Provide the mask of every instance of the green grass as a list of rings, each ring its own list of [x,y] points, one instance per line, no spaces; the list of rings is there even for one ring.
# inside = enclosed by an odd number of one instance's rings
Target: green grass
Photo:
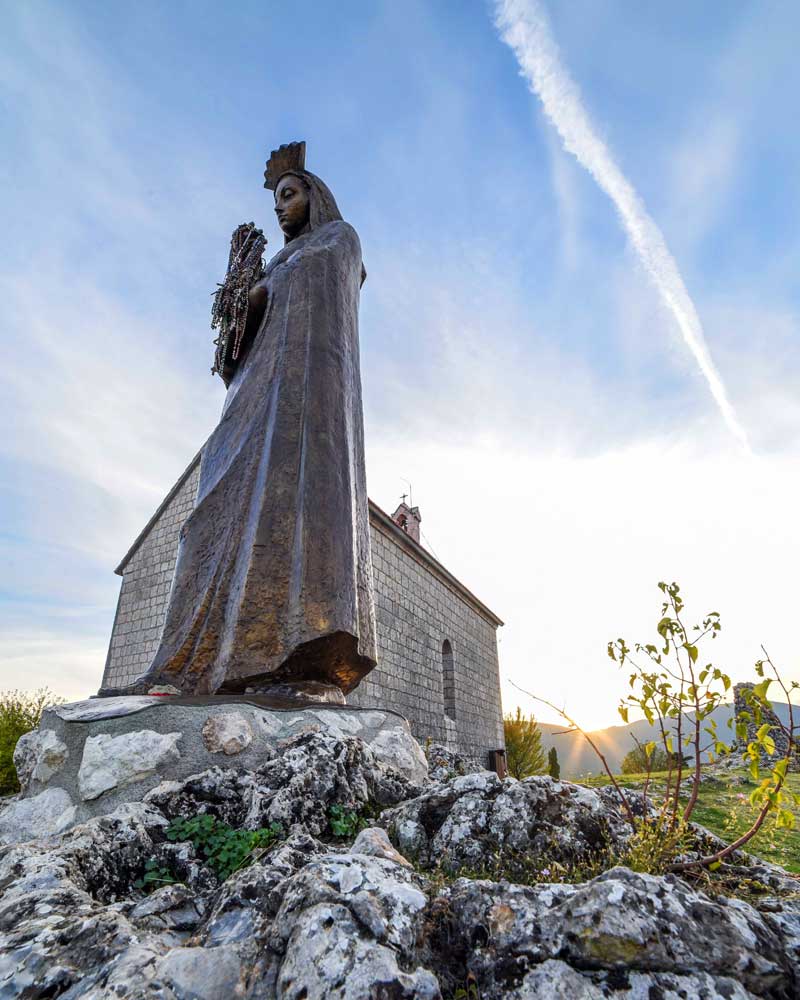
[[[745,769],[726,775],[717,775],[724,783],[721,787],[701,785],[698,801],[692,815],[693,820],[729,842],[734,840],[748,829],[755,817],[756,811],[749,803],[748,798],[755,785],[740,783],[749,777]],[[775,829],[773,819],[769,817],[760,831],[744,848],[748,852],[785,868],[789,871],[800,874],[800,807],[795,807],[796,826],[793,830]],[[646,775],[616,775],[615,778],[623,788],[640,789]],[[651,776],[652,795],[657,796],[659,789],[663,791],[666,779],[666,772]],[[580,779],[578,783],[591,787],[609,785],[609,779],[605,776]],[[790,774],[787,780],[788,788],[796,794],[800,794],[800,774]]]

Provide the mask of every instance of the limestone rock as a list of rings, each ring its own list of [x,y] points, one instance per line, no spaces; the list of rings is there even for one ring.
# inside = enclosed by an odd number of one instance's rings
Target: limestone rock
[[[282,904],[289,879],[308,864],[326,853],[325,846],[307,835],[295,835],[273,849],[257,863],[236,873],[223,884],[213,899],[213,907],[205,922],[195,935],[193,943],[209,947],[223,947],[234,950],[241,960],[250,970],[250,981],[258,984],[259,995],[271,996],[270,987],[277,975],[278,956],[270,947],[273,922]]]
[[[318,904],[307,909],[297,918],[277,980],[278,996],[286,1000],[362,1000],[374,997],[391,997],[395,1000],[442,1000],[436,976],[420,967],[409,974],[401,970],[394,950],[371,940],[347,908],[337,904]]]
[[[154,930],[184,932],[195,930],[203,918],[205,911],[204,901],[185,885],[180,884],[162,886],[132,907],[127,915],[130,921],[140,927]]]
[[[163,986],[171,990],[171,996],[185,1000],[234,1000],[244,997],[241,964],[235,952],[224,948],[183,947],[170,950],[160,961],[156,967],[154,977],[154,986]]]
[[[151,790],[144,798],[171,818],[207,811],[233,826],[254,829],[278,823],[285,833],[306,833],[316,837],[329,834],[329,808],[336,803],[357,811],[371,803],[385,804],[396,803],[415,789],[400,772],[378,763],[371,751],[361,739],[350,737],[339,739],[323,732],[308,732],[285,741],[277,755],[254,772],[217,768],[210,769],[183,781],[167,782]]]
[[[630,836],[630,829],[614,800],[599,792],[541,775],[518,781],[508,778],[502,781],[492,772],[479,772],[434,785],[418,797],[382,813],[381,822],[400,851],[426,865],[441,863],[448,867],[479,866],[493,853],[504,850],[520,852],[562,863],[573,863],[609,845],[620,848]]]
[[[702,996],[701,983],[721,996],[737,995],[787,999],[798,994],[798,981],[779,931],[749,905],[737,900],[714,901],[672,877],[654,877],[616,868],[585,884],[524,886],[459,879],[446,894],[451,932],[472,947],[465,957],[467,967],[478,983],[479,995],[487,1000],[508,996],[510,990],[523,990],[511,996],[537,996],[522,989],[526,976],[544,962],[556,958],[578,971],[592,970],[596,985],[613,987],[634,998],[633,977],[638,974],[638,996],[649,997],[646,988],[659,986],[659,977],[682,977],[686,996]],[[595,996],[588,988],[577,996]]]
[[[307,865],[288,882],[281,907],[274,921],[273,948],[283,954],[277,981],[278,996],[297,999],[324,1000],[331,997],[346,1000],[380,995],[437,1000],[441,996],[437,979],[432,973],[419,967],[414,969],[417,941],[420,936],[428,901],[418,877],[392,861],[359,855],[331,855]],[[404,965],[414,971],[403,972]]]
[[[143,993],[135,985],[147,980],[147,968],[157,954],[151,949],[139,947],[133,929],[123,916],[98,903],[68,883],[51,888],[43,888],[20,900],[4,899],[0,906],[0,997],[22,997],[109,998],[113,996],[143,997]],[[114,994],[92,989],[108,977],[117,959],[127,955],[135,960],[130,962],[123,978],[131,992]]]
[[[142,803],[125,803],[112,813],[90,820],[67,831],[51,856],[65,865],[71,881],[100,901],[111,902],[130,896],[134,881],[143,874],[145,862],[154,854],[156,846],[163,837],[167,822],[162,814]]]
[[[391,729],[382,729],[368,744],[370,750],[381,767],[390,772],[399,772],[413,786],[424,786],[428,780],[428,762],[419,744],[410,734],[405,726],[399,726]]]
[[[229,756],[236,755],[245,749],[253,741],[253,731],[248,721],[241,713],[233,712],[211,714],[203,726],[202,733],[204,743],[209,752],[216,753],[222,752]]]
[[[440,744],[431,744],[426,749],[429,777],[431,781],[437,782],[446,781],[470,773],[481,771],[464,756]]]
[[[196,898],[208,898],[219,887],[219,880],[215,873],[205,865],[191,842],[171,842],[167,841],[157,845],[152,855],[157,864],[171,872],[175,879],[189,888]]]
[[[47,784],[65,789],[76,804],[76,819],[81,822],[113,811],[121,802],[140,800],[161,781],[185,781],[209,768],[222,767],[255,774],[266,764],[295,746],[296,738],[315,735],[348,745],[360,741],[364,767],[369,773],[373,804],[386,806],[421,791],[428,781],[424,757],[405,720],[389,711],[322,705],[282,711],[260,704],[255,694],[252,701],[233,695],[192,703],[173,697],[138,696],[94,699],[45,710],[38,735],[30,738],[39,747],[44,739],[69,748],[69,757]],[[39,751],[25,739],[19,750],[26,786],[23,797],[41,790],[42,786],[32,775]],[[51,769],[58,763],[50,752],[42,760]]]
[[[149,776],[158,770],[159,765],[177,759],[180,755],[177,745],[181,738],[181,733],[160,734],[151,730],[140,730],[116,736],[99,735],[88,738],[85,743],[78,778],[78,785],[81,797],[85,800],[95,799],[107,791]]]
[[[752,1000],[752,995],[734,980],[724,977],[713,977],[706,974],[691,975],[626,973],[580,973],[564,962],[549,958],[526,973],[519,986],[504,993],[504,1000],[531,1000],[536,997],[545,1000],[607,1000],[610,996],[617,1000],[689,1000]]]
[[[66,829],[74,822],[75,808],[68,793],[62,789],[51,787],[27,799],[15,798],[0,812],[0,844],[11,844],[58,834]]]
[[[379,827],[372,827],[363,830],[358,834],[350,849],[350,853],[379,857],[408,868],[413,867],[409,861],[394,848],[385,831]]]
[[[19,780],[23,793],[27,792],[32,782],[46,783],[64,764],[69,756],[66,744],[51,730],[43,730],[35,729],[21,736],[16,745],[13,757]]]
[[[67,831],[58,841],[34,842],[6,850],[0,857],[0,997],[57,996],[72,1000],[141,1000],[165,996],[149,992],[157,960],[175,944],[177,924],[189,925],[189,901],[181,886],[171,887],[172,897],[159,903],[158,895],[144,899],[132,888],[168,824],[164,816],[143,803],[132,803]],[[173,918],[164,917],[165,928],[158,928],[158,920],[147,920],[148,908],[152,917],[172,911]],[[195,908],[200,912],[204,901],[194,899]],[[139,923],[130,920],[139,907]],[[180,906],[185,904],[184,920],[179,918]],[[131,893],[140,897],[131,905]]]
[[[409,786],[421,786],[427,783],[427,762],[421,747],[411,734],[406,721],[393,713],[373,710],[346,711],[317,708],[306,708],[301,712],[287,718],[280,728],[298,727],[291,735],[314,732],[323,733],[338,739],[359,738],[366,743],[377,765],[401,776]]]
[[[610,796],[549,779],[501,780],[491,773],[473,773],[429,785],[422,794],[400,773],[378,759],[365,739],[310,730],[285,742],[277,754],[257,770],[215,767],[182,781],[165,782],[146,797],[45,839],[15,844],[0,851],[0,996],[73,1000],[381,1000],[439,1000],[463,991],[485,1000],[792,1000],[800,995],[800,883],[788,873],[739,853],[728,868],[763,882],[775,896],[760,898],[758,910],[741,901],[707,897],[676,877],[648,876],[617,867],[584,884],[517,884],[462,878],[442,885],[413,870],[377,827],[362,831],[349,848],[333,847],[310,834],[329,837],[328,810],[334,802],[355,808],[414,791],[414,799],[394,803],[381,816],[396,842],[417,843],[419,861],[431,866],[446,852],[450,861],[478,866],[481,851],[525,851],[535,858],[577,860],[601,841],[623,848],[628,831]],[[171,817],[210,812],[235,826],[257,827],[279,818],[288,836],[221,884],[190,844],[165,840]],[[153,858],[181,882],[147,894],[135,886]],[[58,790],[53,785],[40,795],[10,803],[30,807]]]

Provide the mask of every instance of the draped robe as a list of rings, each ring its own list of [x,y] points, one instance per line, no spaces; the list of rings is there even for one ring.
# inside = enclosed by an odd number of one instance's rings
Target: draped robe
[[[358,335],[358,307],[362,270],[360,243],[355,230],[343,220],[326,222],[288,243],[268,264],[263,280],[267,291],[266,311],[258,332],[230,382],[222,417],[203,450],[197,505],[183,528],[161,644],[143,682],[176,685],[185,695],[240,691],[260,683],[317,680],[337,684],[346,694],[376,663],[374,610],[364,455]]]

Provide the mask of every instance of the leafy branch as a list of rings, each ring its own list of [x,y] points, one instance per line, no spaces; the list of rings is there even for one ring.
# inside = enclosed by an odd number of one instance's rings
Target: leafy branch
[[[619,715],[627,725],[632,709],[641,714],[658,733],[658,738],[643,745],[647,773],[642,794],[644,819],[636,819],[626,796],[595,741],[564,710],[518,686],[519,690],[552,709],[580,733],[596,754],[619,799],[623,811],[636,834],[659,842],[668,854],[682,841],[699,798],[704,754],[709,754],[712,760],[733,751],[719,736],[713,712],[725,702],[732,685],[730,676],[699,653],[703,642],[716,639],[721,629],[719,612],[709,612],[700,623],[687,628],[679,584],[661,582],[658,586],[664,596],[656,629],[658,641],[631,646],[621,637],[607,644],[608,657],[629,670],[629,694],[620,700]],[[758,811],[749,829],[732,843],[713,854],[669,866],[673,872],[699,867],[714,868],[753,838],[772,814],[777,828],[794,828],[795,818],[790,806],[800,804],[800,798],[786,787],[786,775],[791,762],[797,758],[798,738],[792,697],[800,685],[786,682],[762,645],[763,657],[754,666],[760,682],[745,690],[747,708],[739,711],[734,718],[738,743],[746,743],[743,758],[749,765],[752,780],[759,782],[749,801]],[[655,815],[648,815],[647,793],[651,785],[653,758],[667,761],[666,787]],[[789,721],[785,725],[774,713],[766,692],[772,683],[778,684],[788,703]],[[691,764],[691,783],[684,803],[684,765]],[[766,776],[761,776],[763,758],[777,758]],[[781,737],[781,755],[773,733],[776,728]],[[656,752],[659,741],[663,751]]]

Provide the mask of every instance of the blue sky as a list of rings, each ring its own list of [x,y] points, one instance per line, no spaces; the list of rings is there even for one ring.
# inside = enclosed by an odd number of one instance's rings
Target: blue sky
[[[588,1],[511,5],[544,14],[587,117],[666,243],[697,315],[712,360],[753,452],[747,455],[732,433],[608,196],[563,142],[497,28],[492,3],[307,3],[300,9],[270,3],[2,4],[0,115],[3,123],[2,414],[0,457],[2,687],[48,685],[71,696],[92,692],[99,681],[119,583],[111,569],[216,422],[225,390],[211,375],[210,294],[224,272],[230,231],[249,219],[265,227],[273,252],[281,243],[261,173],[269,149],[297,137],[308,141],[308,165],[328,183],[362,240],[368,277],[362,296],[362,360],[370,495],[390,509],[411,479],[428,543],[446,564],[507,621],[500,647],[503,676],[567,706],[589,725],[613,723],[617,679],[603,652],[611,636],[646,637],[658,611],[657,580],[679,578],[698,614],[714,606],[728,627],[718,649],[732,673],[744,675],[765,641],[790,674],[800,677],[796,637],[798,534],[800,138],[792,125],[800,79],[796,54],[800,9],[792,2],[703,4]]]

